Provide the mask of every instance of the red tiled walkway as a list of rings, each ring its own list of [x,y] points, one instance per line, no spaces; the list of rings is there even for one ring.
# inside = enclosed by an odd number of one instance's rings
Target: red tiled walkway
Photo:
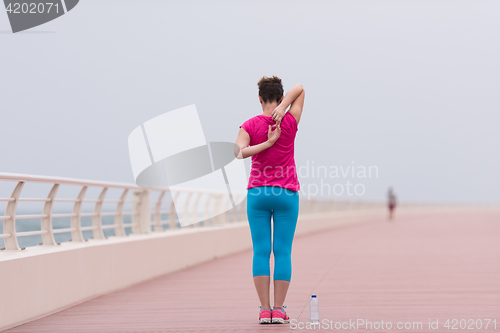
[[[333,321],[333,325],[360,319],[376,324],[391,322],[394,331],[417,332],[448,332],[453,330],[442,327],[448,319],[466,320],[466,326],[482,324],[482,329],[466,330],[470,332],[494,331],[500,330],[500,214],[493,212],[438,213],[399,218],[394,223],[383,220],[322,232],[296,238],[293,251],[293,277],[286,303],[290,317],[303,324],[307,322],[309,297],[313,292],[319,296],[321,317]],[[45,318],[11,329],[8,333],[29,332],[228,332],[293,331],[290,325],[257,325],[258,303],[251,277],[251,252],[247,251],[148,281],[125,290],[100,297]],[[394,330],[398,322],[422,322],[423,328]],[[387,329],[346,328],[343,332],[387,332]],[[439,323],[439,330],[428,330],[429,321]],[[486,331],[486,319],[496,319],[496,330],[491,321]]]

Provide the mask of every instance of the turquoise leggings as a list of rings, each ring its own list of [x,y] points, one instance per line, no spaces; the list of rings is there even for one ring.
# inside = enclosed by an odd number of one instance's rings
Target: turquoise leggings
[[[247,197],[247,212],[253,245],[253,276],[270,276],[270,267],[271,243],[275,259],[274,276],[274,280],[283,280],[290,281],[292,268],[291,259],[292,244],[294,236],[299,210],[299,193],[281,187],[263,186],[249,189]],[[272,217],[274,226],[273,237],[273,241],[271,242],[271,218]]]

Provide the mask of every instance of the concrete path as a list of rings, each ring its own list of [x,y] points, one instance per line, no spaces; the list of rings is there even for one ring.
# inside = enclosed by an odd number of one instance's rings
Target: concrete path
[[[286,303],[289,316],[295,320],[289,325],[257,325],[259,305],[251,277],[251,252],[249,251],[203,264],[175,273],[157,278],[118,292],[99,297],[61,312],[9,330],[9,333],[32,332],[213,332],[278,332],[307,331],[309,296],[314,293],[318,295],[321,318],[328,321],[330,328],[316,327],[318,331],[367,332],[403,331],[407,332],[500,331],[500,214],[492,212],[438,213],[398,217],[391,223],[382,218],[378,221],[297,237],[293,249],[293,277]],[[439,325],[438,329],[429,329],[429,321]],[[444,326],[449,319],[449,329]]]

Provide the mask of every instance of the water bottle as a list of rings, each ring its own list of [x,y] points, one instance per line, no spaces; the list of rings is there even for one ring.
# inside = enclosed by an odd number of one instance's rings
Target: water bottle
[[[319,303],[317,298],[316,295],[312,295],[311,297],[310,304],[310,322],[314,324],[319,324]]]

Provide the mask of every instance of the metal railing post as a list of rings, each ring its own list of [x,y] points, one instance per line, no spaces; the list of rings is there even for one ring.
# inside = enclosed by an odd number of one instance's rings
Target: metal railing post
[[[220,207],[222,204],[223,200],[222,195],[218,194],[215,194],[213,195],[214,199],[214,206],[216,207],[216,211],[220,211]],[[223,214],[218,214],[218,215],[213,217],[215,224],[219,225],[222,224]]]
[[[133,195],[133,232],[137,234],[145,234],[151,232],[151,215],[150,192],[147,190],[134,190]]]
[[[115,217],[115,226],[116,224],[115,231],[115,235],[118,236],[124,236],[126,235],[125,228],[123,222],[123,207],[128,193],[128,189],[125,189],[122,194],[117,205],[117,214]]]
[[[52,221],[52,210],[55,197],[57,193],[58,187],[59,189],[59,184],[55,183],[51,189],[47,198],[47,199],[51,199],[45,202],[43,209],[43,214],[47,216],[41,218],[41,230],[46,232],[42,234],[42,240],[44,245],[56,245],[53,232]]]
[[[102,209],[103,201],[106,195],[108,187],[104,187],[101,192],[96,203],[92,220],[92,226],[94,227],[93,232],[93,237],[96,239],[103,239],[104,235],[102,227]]]
[[[189,212],[189,206],[193,192],[189,192],[187,195],[187,197],[184,205],[184,209],[182,213],[182,218],[190,224],[190,227],[193,227],[193,224],[189,222],[191,222],[191,218]]]
[[[216,194],[216,199],[217,211],[222,211],[225,204],[227,202],[223,194]],[[229,222],[229,220],[228,211],[224,211],[224,212],[217,215],[216,218],[217,224],[223,224]],[[230,200],[230,198],[227,199]]]
[[[158,198],[157,202],[156,203],[154,217],[154,231],[162,231],[163,229],[161,225],[161,209],[163,198],[166,192],[167,191],[162,191]]]
[[[151,233],[151,215],[152,217],[151,207],[150,190],[145,190],[142,197],[141,212],[141,227],[142,231],[144,234],[149,233]]]
[[[172,201],[170,206],[169,215],[169,227],[170,229],[174,229],[177,228],[176,216],[175,201],[177,200],[179,193],[180,192],[174,192],[176,193],[172,193]]]
[[[204,216],[203,214],[204,226],[206,221],[206,225],[208,225],[209,220],[212,220],[212,224],[213,223],[213,219],[211,219],[207,216],[211,215],[209,214],[209,210],[212,199],[212,195],[210,194],[205,194],[208,196],[205,203]]]
[[[16,225],[15,218],[17,209],[17,205],[19,197],[24,185],[24,181],[19,181],[12,193],[11,197],[11,201],[8,202],[5,213],[6,216],[9,216],[9,218],[4,220],[3,225],[3,234],[10,234],[9,237],[4,238],[5,246],[6,250],[20,250],[19,249],[16,233]]]
[[[83,241],[83,237],[81,229],[81,209],[83,201],[84,198],[88,187],[87,186],[83,186],[78,196],[73,208],[72,214],[76,214],[75,215],[71,217],[71,221],[70,223],[73,230],[71,231],[72,239],[72,240],[77,242],[81,242]]]
[[[239,205],[235,205],[233,209],[234,210],[234,214],[233,214],[235,221],[241,221],[241,204],[237,204]],[[233,194],[233,198],[234,198],[235,202],[235,204],[238,199],[239,201],[239,197],[238,196]]]
[[[231,220],[230,216],[232,215],[234,207],[230,209],[225,211],[224,216],[225,217],[224,219],[225,223],[230,223],[231,221]],[[225,205],[225,203],[227,203],[231,206],[232,206],[232,202],[230,197],[229,197],[223,201]]]
[[[199,203],[201,196],[202,198],[202,193],[200,192],[198,192],[196,198],[194,202],[193,215],[192,215],[194,221],[199,219],[200,215],[199,208]],[[202,221],[200,221],[193,224],[193,228],[195,225],[201,226],[202,225]]]

